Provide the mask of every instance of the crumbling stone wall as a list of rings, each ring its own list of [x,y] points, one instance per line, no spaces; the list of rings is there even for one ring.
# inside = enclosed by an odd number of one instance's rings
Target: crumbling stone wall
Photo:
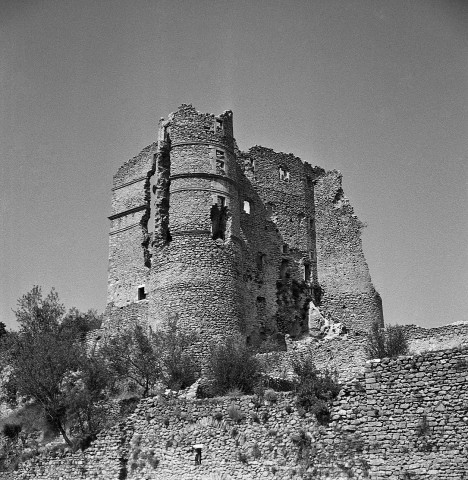
[[[113,183],[112,214],[109,218],[111,222],[109,245],[108,303],[120,308],[136,302],[138,286],[143,285],[147,282],[149,271],[146,262],[148,238],[147,223],[149,215],[149,178],[155,173],[154,156],[157,150],[157,144],[155,143],[145,148],[138,156],[131,159],[120,168],[114,177]]]
[[[460,480],[468,476],[468,348],[463,348],[368,362],[362,375],[344,386],[331,411],[332,422],[327,426],[319,425],[313,415],[299,412],[290,393],[278,393],[275,400],[258,402],[255,397],[225,398],[201,400],[176,399],[169,397],[144,399],[126,422],[99,436],[98,440],[84,453],[66,453],[58,458],[39,457],[23,464],[14,477],[20,479],[99,478],[105,480],[128,478],[195,480],[217,474],[227,479],[304,478],[309,474],[318,479],[407,479]],[[193,444],[203,444],[201,465],[195,465]]]
[[[342,187],[342,175],[337,171],[329,171],[318,177],[315,184],[315,215],[318,275],[322,292],[320,309],[331,316],[334,321],[344,323],[348,328],[356,330],[367,331],[373,321],[383,322],[383,318],[381,298],[372,284],[367,264],[362,249],[361,232],[363,225],[354,213],[353,209],[348,200],[344,195]]]

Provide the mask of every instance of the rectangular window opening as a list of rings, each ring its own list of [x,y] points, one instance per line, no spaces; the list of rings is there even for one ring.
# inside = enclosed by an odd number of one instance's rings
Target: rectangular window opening
[[[246,214],[250,214],[251,212],[251,205],[249,201],[248,200],[244,200],[243,205],[243,210]]]
[[[216,119],[215,122],[215,132],[221,132],[223,129],[223,124],[222,120],[218,119]]]
[[[226,204],[226,198],[223,196],[218,195],[217,198],[217,203],[219,207],[224,207]]]
[[[305,264],[304,267],[304,279],[307,283],[308,282],[310,281],[311,273],[311,265],[309,264]]]
[[[225,175],[226,173],[225,168],[225,164],[224,157],[222,158],[216,158],[216,173],[219,174]]]
[[[138,288],[138,301],[146,299],[147,295],[145,291],[145,286],[141,286],[139,287]]]

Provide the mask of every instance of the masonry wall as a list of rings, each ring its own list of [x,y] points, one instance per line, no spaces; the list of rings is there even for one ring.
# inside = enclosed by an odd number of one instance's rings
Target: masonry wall
[[[129,478],[196,480],[216,474],[226,479],[293,478],[343,479],[348,478],[380,480],[387,479],[459,480],[468,477],[468,348],[463,348],[368,362],[362,376],[345,385],[331,410],[332,424],[320,426],[312,415],[297,410],[292,394],[278,394],[274,402],[259,402],[253,397],[190,400],[167,398],[150,398],[142,401],[127,422],[104,434],[84,453],[66,454],[58,459],[39,457],[23,465],[13,477],[22,479],[41,478],[56,479],[101,478],[105,480]],[[202,465],[194,466],[193,444],[203,444]]]
[[[344,383],[362,374],[365,370],[367,356],[366,349],[367,337],[359,332],[352,331],[347,334],[329,338],[307,337],[299,341],[294,341],[290,338],[286,339],[287,350],[283,352],[275,352],[259,355],[269,370],[269,374],[277,378],[290,378],[292,374],[292,367],[291,360],[297,356],[306,355],[311,355],[315,364],[321,371],[328,370],[337,372],[340,382]],[[409,355],[415,355],[440,350],[449,350],[453,348],[468,348],[468,322],[429,328],[424,328],[414,325],[402,325],[409,347]]]
[[[367,331],[373,320],[383,322],[382,302],[380,296],[372,284],[367,264],[362,249],[361,232],[363,225],[355,215],[352,207],[343,192],[341,174],[337,171],[329,171],[318,177],[315,184],[315,216],[318,276],[322,292],[320,308],[335,321],[343,323],[350,329],[362,331]]]
[[[107,318],[111,318],[110,314],[116,309],[128,309],[129,305],[133,305],[132,310],[138,309],[138,286],[148,284],[149,269],[146,263],[147,257],[148,232],[147,225],[149,214],[149,186],[150,178],[154,172],[154,158],[157,148],[157,144],[152,144],[122,166],[114,177],[113,183],[112,212],[110,219],[111,224],[109,240],[108,311]],[[140,309],[145,310],[146,306],[142,305]],[[141,316],[145,316],[142,310]]]

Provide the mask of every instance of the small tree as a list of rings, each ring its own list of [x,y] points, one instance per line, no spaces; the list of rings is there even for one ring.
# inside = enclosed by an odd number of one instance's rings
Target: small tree
[[[213,389],[214,394],[222,395],[233,389],[239,389],[245,394],[252,393],[255,387],[259,382],[261,373],[261,365],[250,348],[246,345],[245,340],[239,337],[228,337],[225,341],[212,346],[208,362],[208,373]]]
[[[52,288],[47,297],[43,298],[41,287],[35,285],[32,290],[24,295],[17,301],[18,309],[14,311],[17,321],[20,326],[20,332],[40,333],[49,332],[54,332],[58,329],[60,321],[65,311],[64,305],[59,302],[59,298],[57,292]]]
[[[379,322],[374,322],[371,327],[371,330],[367,337],[366,351],[369,359],[389,357],[394,357],[408,353],[409,347],[404,332],[403,327],[399,325],[389,325],[384,329]]]
[[[106,359],[113,374],[118,377],[125,378],[134,382],[142,388],[142,394],[145,398],[149,393],[150,389],[158,382],[161,377],[161,370],[160,353],[155,336],[151,332],[140,325],[136,324],[131,328],[125,331],[116,336],[109,338],[107,342],[102,346],[101,352]]]
[[[295,389],[297,397],[297,405],[306,411],[314,413],[319,423],[328,423],[330,414],[329,405],[332,400],[337,397],[340,390],[340,386],[337,380],[337,374],[329,371],[320,372],[315,366],[312,355],[309,353],[302,357],[297,357],[293,359],[292,364],[294,372],[297,376],[295,384]]]
[[[81,431],[88,430],[95,431],[96,419],[90,417],[94,404],[100,400],[107,385],[108,374],[100,364],[99,376],[95,371],[95,360],[87,354],[85,343],[81,342],[75,328],[63,323],[64,307],[59,301],[58,295],[53,289],[44,299],[40,287],[34,286],[32,290],[18,299],[18,308],[15,312],[20,328],[18,332],[3,336],[2,340],[7,361],[11,368],[8,390],[11,395],[13,392],[32,400],[42,407],[45,416],[55,430],[61,433],[68,445],[74,445],[69,433],[76,430],[75,420],[80,420],[86,410],[88,417],[87,422],[81,422]],[[79,379],[79,382],[69,382],[70,378]],[[76,311],[77,315],[83,315]]]
[[[67,403],[62,386],[62,382],[67,373],[78,368],[79,347],[71,336],[63,336],[59,330],[55,332],[23,332],[19,335],[11,336],[8,350],[10,363],[12,367],[12,374],[10,378],[10,389],[14,389],[21,395],[34,400],[41,405],[47,417],[56,430],[60,432],[67,443],[72,446],[72,442],[66,431]]]
[[[67,313],[62,320],[60,325],[62,329],[68,329],[74,332],[77,337],[82,340],[86,338],[86,334],[89,332],[100,328],[102,323],[102,315],[98,314],[96,310],[91,309],[86,312],[82,312],[73,306]]]
[[[183,389],[194,383],[201,367],[190,351],[190,347],[195,343],[198,337],[195,333],[184,330],[180,328],[177,317],[171,317],[155,333],[160,352],[161,368],[161,376],[162,380],[170,389],[175,390]]]

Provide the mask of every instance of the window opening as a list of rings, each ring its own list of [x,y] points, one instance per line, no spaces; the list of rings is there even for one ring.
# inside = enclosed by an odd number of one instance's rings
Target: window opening
[[[289,252],[289,248],[288,244],[283,244],[282,251],[285,255],[286,254]]]
[[[250,214],[251,212],[251,205],[249,201],[248,200],[244,200],[243,205],[243,209],[246,214]]]
[[[146,299],[147,294],[146,294],[145,290],[145,286],[142,286],[138,287],[138,301]]]
[[[226,171],[225,170],[225,164],[224,160],[217,158],[216,161],[216,173],[219,174],[225,175]]]
[[[256,261],[257,265],[257,269],[260,271],[263,271],[265,263],[266,255],[263,253],[258,251]]]
[[[290,180],[290,175],[289,171],[282,167],[279,167],[278,171],[279,173],[279,178],[281,181],[285,181],[289,182]]]
[[[216,119],[215,122],[215,132],[222,132],[223,128],[223,121],[219,119]]]
[[[308,282],[310,281],[311,271],[311,265],[309,264],[305,264],[304,267],[304,279],[307,283]]]
[[[283,259],[281,263],[280,276],[283,280],[287,278],[288,277],[289,269],[289,261],[285,259]]]
[[[225,205],[225,197],[221,196],[217,196],[217,203],[212,206],[211,209],[210,216],[212,225],[211,228],[212,237],[214,240],[219,239],[225,240],[225,235],[227,219],[227,208]]]

